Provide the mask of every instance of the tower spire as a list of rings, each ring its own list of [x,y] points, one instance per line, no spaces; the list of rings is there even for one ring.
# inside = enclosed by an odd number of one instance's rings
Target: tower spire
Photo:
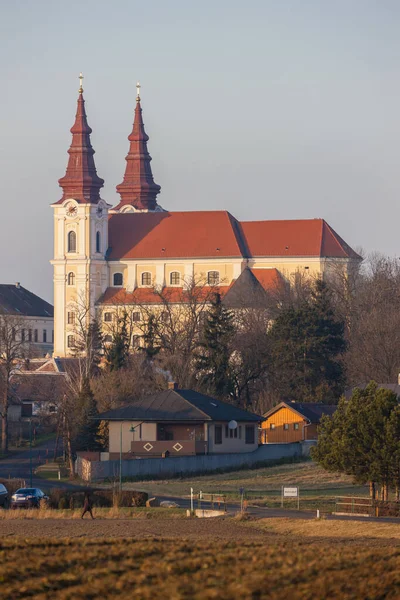
[[[68,151],[69,157],[65,176],[59,180],[59,184],[63,191],[63,195],[60,203],[69,198],[72,198],[81,203],[97,203],[100,199],[100,195],[99,190],[104,186],[104,180],[98,177],[93,156],[95,152],[91,145],[90,136],[92,130],[88,125],[83,94],[83,76],[81,72],[79,77],[80,83],[75,122],[71,129],[72,137],[71,145]]]
[[[149,139],[145,131],[142,117],[142,113],[140,93],[141,83],[137,82],[137,93],[133,129],[128,138],[130,145],[128,153],[126,157],[126,167],[123,182],[117,186],[117,192],[121,195],[121,200],[116,209],[119,209],[126,205],[130,205],[139,210],[147,210],[152,211],[157,208],[157,202],[156,197],[162,188],[154,182],[150,164],[151,158],[147,148],[147,142]]]

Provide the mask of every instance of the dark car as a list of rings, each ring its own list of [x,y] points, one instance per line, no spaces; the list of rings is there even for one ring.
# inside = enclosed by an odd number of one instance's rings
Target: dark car
[[[36,488],[20,488],[12,495],[11,500],[11,508],[39,508],[41,500],[49,499],[40,489]]]
[[[3,484],[0,484],[0,508],[8,508],[9,506],[9,496],[8,492],[6,488]]]

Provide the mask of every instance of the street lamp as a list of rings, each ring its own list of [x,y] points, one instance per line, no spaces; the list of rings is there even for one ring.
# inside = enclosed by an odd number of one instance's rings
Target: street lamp
[[[120,453],[119,480],[119,485],[120,493],[122,490],[122,429],[123,421],[121,421],[120,424]],[[141,426],[143,422],[142,422],[135,426],[132,425],[130,428],[130,432],[134,432],[136,428],[140,427]]]

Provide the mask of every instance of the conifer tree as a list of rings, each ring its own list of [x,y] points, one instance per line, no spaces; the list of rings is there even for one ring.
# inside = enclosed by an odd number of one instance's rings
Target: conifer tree
[[[156,355],[160,352],[161,348],[159,341],[159,338],[157,330],[157,324],[155,316],[152,312],[148,318],[144,328],[143,339],[144,346],[140,348],[145,352],[147,360],[152,361]]]
[[[341,355],[346,349],[344,334],[344,323],[336,318],[330,302],[330,294],[326,284],[322,280],[317,280],[309,301],[305,302],[298,308],[291,307],[282,310],[270,330],[269,337],[271,352],[271,362],[270,371],[272,387],[284,400],[333,402],[337,401],[344,388],[344,372]]]
[[[128,315],[125,310],[122,315],[117,318],[115,330],[113,331],[111,344],[105,348],[105,355],[109,370],[112,371],[119,370],[127,365],[129,356],[129,346],[130,342],[128,330]]]
[[[202,334],[202,338],[195,354],[195,369],[197,373],[197,379],[201,387],[204,387],[208,393],[214,394],[219,397],[226,397],[231,395],[233,390],[233,378],[230,363],[231,350],[230,345],[234,334],[233,313],[223,306],[220,294],[216,293],[211,300],[211,306],[206,317]]]
[[[75,441],[75,450],[88,451],[97,451],[101,449],[101,445],[98,438],[99,421],[95,418],[98,414],[97,405],[93,394],[91,390],[89,381],[88,379],[84,379],[81,390],[76,400],[76,405],[80,411],[79,426],[78,432]]]

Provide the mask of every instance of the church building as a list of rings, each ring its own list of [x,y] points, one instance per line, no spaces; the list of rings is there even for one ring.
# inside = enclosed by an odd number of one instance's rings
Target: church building
[[[74,345],[75,303],[84,302],[91,318],[106,306],[109,311],[123,300],[126,306],[133,305],[138,297],[143,301],[156,302],[152,289],[182,289],[187,281],[202,280],[205,286],[218,286],[222,291],[231,289],[241,280],[252,280],[265,289],[279,281],[289,282],[295,274],[324,274],[334,262],[347,268],[350,262],[361,259],[323,219],[259,221],[239,221],[227,211],[169,211],[157,204],[161,188],[154,182],[147,145],[149,139],[144,129],[139,86],[136,101],[133,128],[128,138],[129,144],[124,179],[116,188],[121,200],[113,207],[99,196],[104,181],[97,175],[86,112],[81,78],[75,122],[71,129],[72,137],[66,173],[59,181],[63,197],[52,205],[54,212],[54,258],[51,262],[54,270],[54,356],[63,357],[72,353]]]

